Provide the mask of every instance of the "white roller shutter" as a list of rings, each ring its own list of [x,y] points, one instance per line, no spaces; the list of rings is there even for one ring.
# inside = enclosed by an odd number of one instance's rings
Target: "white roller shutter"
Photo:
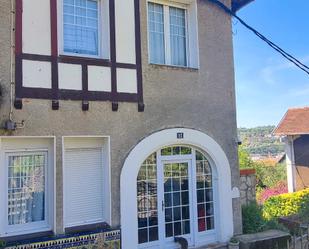
[[[65,204],[65,227],[69,227],[100,222],[104,221],[103,210],[103,171],[102,148],[77,148],[72,149],[65,149],[64,162],[64,176]]]

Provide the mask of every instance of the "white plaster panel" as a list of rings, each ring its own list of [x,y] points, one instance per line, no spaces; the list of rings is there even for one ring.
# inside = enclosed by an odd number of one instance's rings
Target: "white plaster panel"
[[[134,0],[128,0],[124,1],[115,1],[116,31],[116,44],[117,58],[117,62],[126,63],[131,63],[135,64],[136,60],[135,45],[135,25],[134,4]]]
[[[23,35],[23,52],[26,53],[38,54],[49,55],[51,54],[51,39],[50,16],[50,0],[23,0]]]
[[[95,66],[88,66],[88,90],[91,91],[100,91],[111,92],[111,69],[107,67]]]
[[[137,93],[137,79],[136,70],[134,69],[122,69],[118,68],[117,71],[117,92],[124,93]]]
[[[59,63],[59,88],[62,89],[78,90],[82,90],[82,72],[81,65],[68,64],[64,63]]]
[[[52,83],[51,82],[51,63],[49,62],[33,61],[27,60],[23,60],[23,86],[25,87],[40,88],[51,88]]]

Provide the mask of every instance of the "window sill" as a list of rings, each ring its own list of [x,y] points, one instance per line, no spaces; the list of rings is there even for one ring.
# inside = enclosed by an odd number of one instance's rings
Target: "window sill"
[[[106,231],[110,229],[110,226],[106,223],[103,222],[101,223],[92,224],[88,225],[84,225],[67,228],[65,228],[65,234],[69,235],[72,234],[80,233],[84,232],[99,231]]]
[[[78,64],[82,64],[84,62],[91,62],[97,64],[109,65],[111,63],[109,59],[98,58],[90,57],[79,56],[69,55],[60,55],[59,58],[59,62]]]
[[[165,64],[161,64],[149,63],[149,66],[156,69],[168,69],[184,71],[193,72],[198,72],[199,70],[199,68],[189,67],[181,66],[169,65]]]
[[[53,233],[51,228],[46,228],[48,229],[37,230],[25,231],[21,233],[9,233],[4,236],[5,237],[0,237],[0,239],[4,241],[9,245],[12,243],[17,243],[15,242],[22,241],[31,240],[36,238],[49,237],[53,236]]]

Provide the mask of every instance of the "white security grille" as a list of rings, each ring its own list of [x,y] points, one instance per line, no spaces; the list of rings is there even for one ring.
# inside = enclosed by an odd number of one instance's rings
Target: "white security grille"
[[[46,154],[38,152],[39,153],[16,154],[8,156],[8,225],[16,225],[25,224],[33,222],[42,221],[45,219],[45,180],[46,158]]]

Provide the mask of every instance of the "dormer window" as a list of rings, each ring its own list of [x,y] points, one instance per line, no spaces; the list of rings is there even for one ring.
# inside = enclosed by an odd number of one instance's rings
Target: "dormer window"
[[[191,2],[191,4],[178,4],[174,2],[170,4],[163,4],[159,1],[148,2],[148,28],[149,50],[149,59],[150,63],[184,67],[198,67],[197,44],[197,25],[196,16],[196,11],[195,4]]]

